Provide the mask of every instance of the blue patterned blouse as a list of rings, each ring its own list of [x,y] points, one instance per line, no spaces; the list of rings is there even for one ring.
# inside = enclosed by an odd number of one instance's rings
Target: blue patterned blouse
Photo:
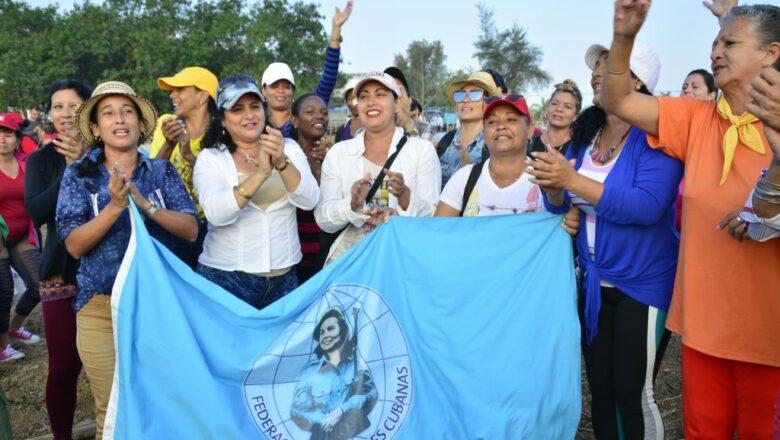
[[[56,211],[56,218],[58,238],[62,241],[75,229],[93,219],[111,200],[108,188],[110,173],[103,164],[98,166],[98,171],[88,175],[80,176],[77,168],[80,163],[91,158],[87,156],[67,167],[62,180]],[[129,211],[125,210],[98,244],[81,257],[81,262],[77,277],[78,291],[73,306],[77,312],[96,294],[110,295],[120,265],[129,242],[131,231]],[[138,165],[130,178],[144,197],[155,202],[163,208],[195,215],[195,206],[185,189],[184,184],[172,164],[165,160],[150,159],[139,153]],[[151,235],[170,249],[176,240],[180,240],[166,231],[154,221],[147,219],[145,223]]]

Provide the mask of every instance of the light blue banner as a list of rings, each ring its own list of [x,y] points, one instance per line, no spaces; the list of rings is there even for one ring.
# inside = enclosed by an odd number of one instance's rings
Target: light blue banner
[[[394,217],[304,285],[262,311],[255,309],[195,273],[149,236],[135,210],[134,233],[113,292],[112,302],[117,350],[117,371],[106,423],[106,438],[132,439],[440,439],[573,439],[581,412],[580,339],[570,238],[560,226],[560,217],[544,213],[475,218],[426,219]]]

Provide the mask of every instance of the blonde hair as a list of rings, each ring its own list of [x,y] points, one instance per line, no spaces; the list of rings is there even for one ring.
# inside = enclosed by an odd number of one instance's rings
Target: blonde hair
[[[576,105],[576,112],[579,113],[581,109],[582,103],[582,96],[580,91],[576,84],[573,80],[569,79],[565,79],[562,83],[559,83],[554,86],[555,88],[553,92],[550,97],[551,101],[558,92],[564,92],[569,93],[575,97]]]

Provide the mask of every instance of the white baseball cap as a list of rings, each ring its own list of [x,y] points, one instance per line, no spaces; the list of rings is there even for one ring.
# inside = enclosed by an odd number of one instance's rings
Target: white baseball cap
[[[657,53],[653,48],[646,44],[637,42],[634,45],[630,58],[630,69],[633,74],[642,81],[650,92],[653,92],[658,82],[661,66],[659,57]],[[588,67],[593,71],[600,55],[605,52],[609,52],[609,49],[602,45],[598,44],[592,44],[586,52],[585,60]]]
[[[295,83],[292,71],[286,63],[278,62],[274,62],[269,65],[263,73],[261,81],[261,86],[271,85],[280,80],[288,80],[295,88]]]

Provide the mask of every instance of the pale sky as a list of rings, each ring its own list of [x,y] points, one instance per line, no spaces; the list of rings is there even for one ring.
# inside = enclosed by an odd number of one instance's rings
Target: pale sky
[[[480,66],[473,57],[475,40],[480,33],[476,2],[455,0],[355,0],[352,15],[342,30],[342,72],[351,73],[381,70],[392,64],[395,53],[404,53],[409,43],[415,40],[442,41],[446,56],[449,69],[477,70]],[[498,29],[505,29],[516,23],[527,30],[527,38],[544,52],[542,67],[551,74],[553,81],[546,89],[524,93],[532,103],[544,96],[548,96],[553,84],[569,77],[578,83],[587,101],[591,95],[590,72],[584,62],[584,53],[591,44],[598,43],[608,46],[611,41],[613,0],[484,0],[495,11],[494,18]],[[647,20],[637,39],[652,46],[658,51],[662,66],[656,92],[667,91],[677,95],[687,72],[697,68],[710,69],[709,53],[712,42],[718,30],[716,19],[704,8],[699,0],[658,0],[653,3]],[[325,17],[323,24],[328,33],[335,6],[343,7],[347,0],[320,0],[320,11]],[[68,10],[75,0],[31,0],[30,4],[38,6],[56,3]],[[761,3],[780,4],[778,0],[742,1],[743,4]]]

